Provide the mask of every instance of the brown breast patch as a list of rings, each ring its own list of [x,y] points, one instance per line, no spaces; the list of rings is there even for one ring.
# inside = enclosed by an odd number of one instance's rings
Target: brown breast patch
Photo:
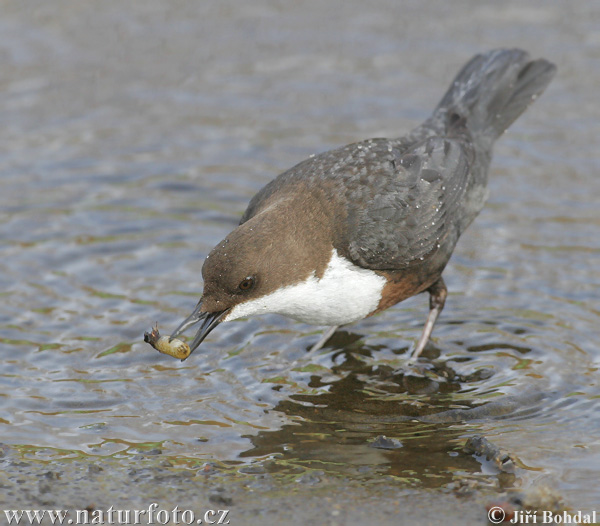
[[[430,274],[425,276],[421,273],[409,268],[404,271],[389,272],[383,271],[379,273],[386,278],[387,282],[382,291],[381,298],[377,307],[370,315],[372,315],[382,311],[429,288],[439,277],[439,275]]]

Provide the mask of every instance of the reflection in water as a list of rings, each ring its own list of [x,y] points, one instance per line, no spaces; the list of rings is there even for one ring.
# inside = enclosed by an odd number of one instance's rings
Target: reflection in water
[[[466,435],[473,432],[467,416],[472,408],[486,406],[477,398],[455,398],[452,393],[471,390],[471,385],[492,376],[491,371],[481,370],[469,377],[462,377],[445,361],[414,366],[408,371],[395,371],[388,366],[368,365],[358,357],[373,355],[372,351],[364,347],[354,348],[353,353],[343,350],[356,336],[339,330],[331,343],[342,350],[333,352],[332,361],[336,363],[325,381],[317,373],[311,376],[308,386],[319,390],[318,394],[297,394],[279,402],[273,410],[284,412],[292,422],[277,430],[264,431],[249,437],[254,447],[241,454],[241,458],[262,457],[277,454],[284,461],[305,467],[367,480],[389,475],[408,483],[432,487],[444,486],[466,476],[482,473],[481,463],[463,450]],[[396,440],[395,447],[373,447],[382,435]],[[464,417],[456,422],[446,422],[445,414],[462,410]],[[430,356],[438,351],[430,345],[426,352]]]

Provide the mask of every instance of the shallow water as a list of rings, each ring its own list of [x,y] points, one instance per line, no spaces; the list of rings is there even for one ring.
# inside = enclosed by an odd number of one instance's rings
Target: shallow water
[[[280,466],[318,469],[368,483],[388,474],[399,486],[447,488],[460,476],[486,478],[484,465],[459,450],[466,437],[479,432],[519,457],[528,484],[543,482],[556,487],[574,509],[595,509],[600,468],[599,381],[600,302],[600,157],[597,150],[600,116],[600,1],[573,2],[568,8],[545,3],[491,2],[377,2],[367,9],[363,3],[305,1],[284,7],[273,0],[244,6],[234,2],[168,3],[144,1],[124,9],[122,4],[5,4],[0,22],[0,113],[0,297],[0,441],[15,446],[24,459],[49,463],[69,458],[133,458],[140,450],[156,448],[177,461],[219,461],[236,464],[277,457]],[[278,173],[311,154],[363,138],[401,135],[426,117],[462,63],[477,51],[506,45],[523,47],[558,64],[560,73],[548,90],[498,143],[490,177],[491,201],[462,239],[444,276],[451,293],[426,355],[430,366],[423,372],[396,373],[420,333],[428,307],[424,295],[339,331],[326,349],[308,359],[305,352],[318,338],[318,329],[272,315],[221,325],[184,364],[157,353],[142,342],[142,335],[155,321],[166,334],[190,312],[201,293],[200,267],[207,252],[233,228],[251,196]],[[379,434],[399,439],[403,446],[389,451],[368,446]]]

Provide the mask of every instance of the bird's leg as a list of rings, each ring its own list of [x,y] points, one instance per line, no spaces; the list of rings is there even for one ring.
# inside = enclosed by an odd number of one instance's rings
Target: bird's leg
[[[331,326],[325,331],[320,339],[310,348],[309,353],[313,353],[317,351],[323,347],[332,336],[338,328],[340,326]]]
[[[323,334],[321,338],[311,347],[306,355],[300,360],[296,360],[290,364],[290,368],[295,368],[300,361],[304,362],[306,359],[310,359],[314,353],[323,347],[331,337],[338,328],[340,326],[330,326]]]
[[[424,349],[430,337],[435,323],[444,306],[447,295],[447,289],[442,277],[440,277],[434,284],[427,289],[430,295],[430,310],[421,336],[411,356],[411,361],[416,360],[420,355]]]

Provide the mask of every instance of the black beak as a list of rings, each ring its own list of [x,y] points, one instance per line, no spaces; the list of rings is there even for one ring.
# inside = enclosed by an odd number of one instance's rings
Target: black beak
[[[192,353],[216,326],[221,322],[221,320],[227,312],[227,310],[214,312],[201,312],[202,302],[201,300],[195,308],[191,315],[186,318],[176,330],[172,333],[171,338],[176,338],[188,328],[202,321],[202,323],[189,347]]]

